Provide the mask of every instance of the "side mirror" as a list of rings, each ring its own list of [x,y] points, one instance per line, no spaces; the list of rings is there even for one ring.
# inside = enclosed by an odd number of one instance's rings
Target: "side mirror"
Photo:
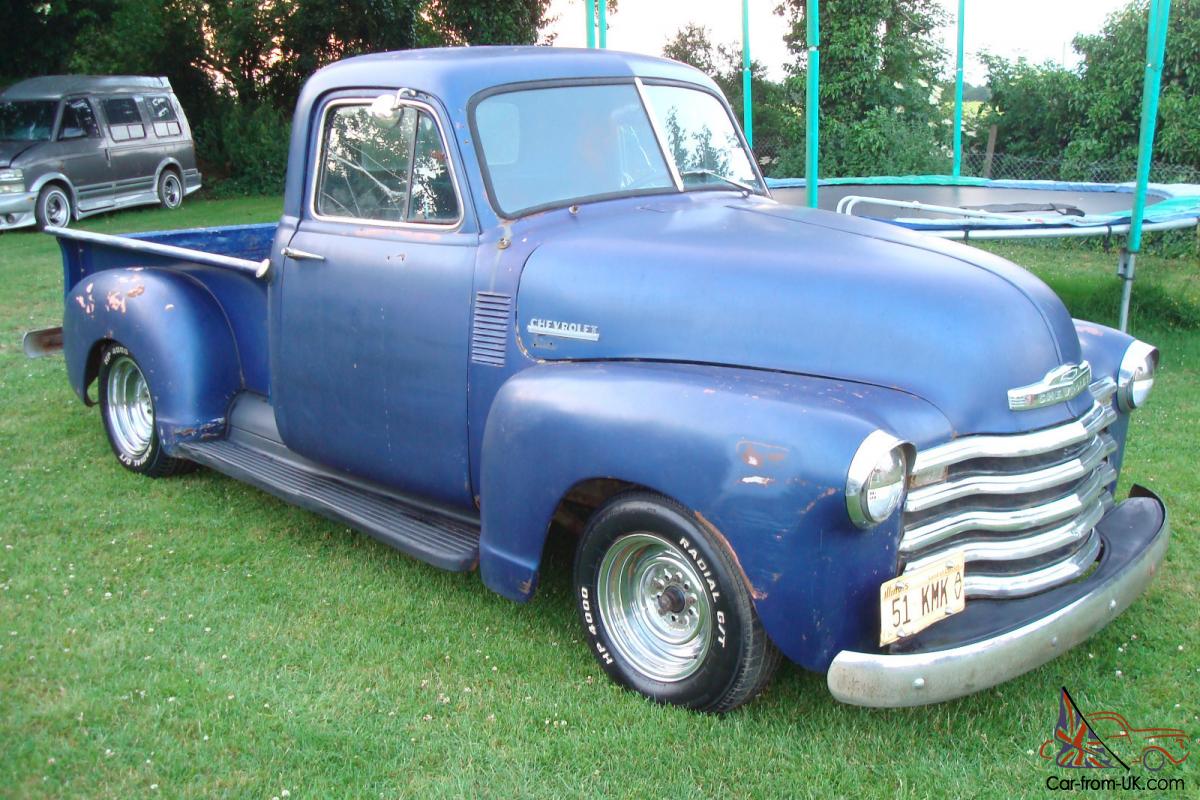
[[[374,117],[382,121],[394,123],[398,121],[403,109],[403,97],[416,97],[416,91],[406,88],[400,88],[396,93],[380,95],[374,99],[368,108],[369,113]]]

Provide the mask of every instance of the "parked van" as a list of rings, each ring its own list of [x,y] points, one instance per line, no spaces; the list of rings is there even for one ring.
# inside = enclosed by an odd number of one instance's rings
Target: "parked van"
[[[179,208],[185,196],[201,187],[201,176],[196,166],[190,127],[167,78],[127,76],[45,76],[19,82],[0,93],[0,230],[35,225],[39,228],[68,226],[72,220],[129,206],[158,203],[167,208]]]

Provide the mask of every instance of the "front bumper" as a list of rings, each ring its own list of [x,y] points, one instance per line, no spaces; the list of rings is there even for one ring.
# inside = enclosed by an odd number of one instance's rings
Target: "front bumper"
[[[37,194],[28,192],[8,194],[0,194],[0,230],[4,230],[29,226],[35,224],[34,212]]]
[[[1097,526],[1105,547],[1098,567],[1086,578],[1040,595],[1022,600],[968,602],[967,611],[930,628],[931,635],[912,652],[869,653],[842,651],[834,659],[827,673],[828,688],[840,702],[873,707],[899,707],[923,705],[957,698],[1000,684],[1045,663],[1090,637],[1130,605],[1145,589],[1163,560],[1170,536],[1168,515],[1162,501],[1149,490],[1135,486],[1129,499],[1112,509]]]

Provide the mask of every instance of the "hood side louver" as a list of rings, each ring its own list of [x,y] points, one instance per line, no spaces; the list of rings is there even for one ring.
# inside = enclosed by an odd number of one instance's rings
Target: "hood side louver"
[[[475,297],[471,349],[471,360],[475,363],[496,366],[504,366],[506,362],[507,329],[510,323],[512,300],[510,295],[487,292],[478,292]]]

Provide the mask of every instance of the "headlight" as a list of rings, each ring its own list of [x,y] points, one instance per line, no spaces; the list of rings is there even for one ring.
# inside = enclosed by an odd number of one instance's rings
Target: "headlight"
[[[18,169],[0,169],[0,194],[17,193],[23,193],[25,189],[22,170]]]
[[[851,462],[848,474],[846,494],[847,509],[851,519],[858,527],[866,528],[885,521],[895,512],[903,497],[908,471],[908,458],[905,443],[882,431],[877,430],[869,435],[861,444]]]
[[[1120,409],[1127,412],[1144,405],[1153,387],[1159,355],[1157,348],[1142,341],[1133,341],[1126,350],[1119,369],[1117,398]]]

